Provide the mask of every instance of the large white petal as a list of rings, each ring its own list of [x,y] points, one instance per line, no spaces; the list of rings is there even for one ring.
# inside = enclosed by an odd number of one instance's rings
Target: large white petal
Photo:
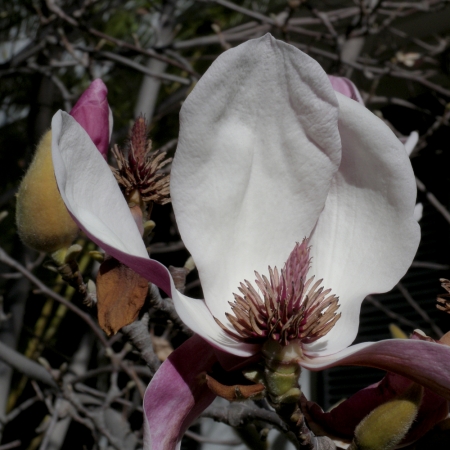
[[[297,241],[310,234],[324,206],[329,187],[340,160],[340,140],[337,125],[336,97],[325,73],[315,61],[295,48],[266,35],[262,38],[250,41],[224,53],[214,62],[185,102],[182,109],[179,143],[172,169],[171,194],[180,233],[198,268],[206,302],[212,313],[222,321],[239,283],[245,279],[254,280],[254,270],[266,273],[268,265],[282,267]]]
[[[416,252],[420,237],[420,229],[414,217],[416,186],[410,162],[402,144],[382,121],[359,104],[337,93],[340,107],[339,122],[342,144],[342,161],[329,193],[324,211],[321,215],[311,241],[312,273],[324,280],[325,288],[331,288],[340,298],[342,316],[328,335],[307,347],[309,351],[324,354],[334,353],[350,345],[357,333],[359,321],[360,305],[366,295],[388,291],[397,283],[409,267]]]

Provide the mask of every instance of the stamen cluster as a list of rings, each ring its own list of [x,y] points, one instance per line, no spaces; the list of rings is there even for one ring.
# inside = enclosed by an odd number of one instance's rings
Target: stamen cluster
[[[170,175],[161,170],[173,160],[167,157],[166,152],[152,152],[152,142],[147,137],[147,126],[144,117],[140,116],[136,121],[133,126],[128,147],[128,157],[115,145],[113,152],[117,162],[117,168],[112,168],[114,174],[119,184],[125,192],[125,196],[129,196],[133,191],[137,190],[140,194],[143,201],[148,204],[152,203],[165,204],[170,202],[169,192],[169,187]]]
[[[326,335],[333,327],[342,314],[335,314],[339,307],[338,298],[334,294],[330,294],[331,290],[321,287],[322,279],[314,282],[314,276],[305,281],[310,267],[310,249],[306,238],[301,244],[297,243],[280,273],[277,268],[269,268],[269,278],[255,271],[256,278],[255,282],[259,292],[255,288],[249,281],[245,280],[239,287],[240,294],[234,294],[235,301],[230,303],[233,313],[225,313],[234,330],[224,326],[216,317],[215,319],[225,332],[239,341],[249,343],[261,343],[269,338],[277,341],[282,345],[288,345],[290,341],[299,339],[302,343],[309,344]]]

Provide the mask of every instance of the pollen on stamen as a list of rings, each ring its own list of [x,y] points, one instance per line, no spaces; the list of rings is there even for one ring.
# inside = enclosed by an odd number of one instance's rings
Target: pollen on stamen
[[[301,244],[297,243],[281,271],[276,268],[268,268],[269,276],[261,275],[256,271],[256,289],[249,281],[245,280],[239,286],[239,294],[234,294],[235,302],[230,302],[232,313],[225,313],[233,329],[226,327],[215,317],[216,321],[226,333],[237,340],[247,343],[262,343],[268,339],[273,339],[283,345],[288,345],[291,340],[299,340],[305,344],[311,343],[326,335],[333,327],[342,314],[337,313],[339,306],[337,297],[331,293],[331,289],[325,289],[321,285],[323,280],[314,281],[314,275],[307,280],[307,276],[310,266],[310,249],[306,237]]]

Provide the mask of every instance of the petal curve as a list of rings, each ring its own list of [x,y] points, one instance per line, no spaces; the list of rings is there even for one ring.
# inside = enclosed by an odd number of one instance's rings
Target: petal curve
[[[329,193],[326,204],[311,238],[312,274],[324,279],[323,284],[340,298],[342,316],[328,335],[308,347],[308,351],[332,354],[350,345],[357,334],[361,301],[369,294],[385,292],[393,288],[411,264],[419,243],[420,229],[414,217],[416,186],[411,164],[402,144],[392,132],[382,121],[360,104],[336,92],[340,104],[339,126],[342,142],[342,161]]]
[[[353,365],[377,368],[401,375],[431,390],[445,399],[450,400],[450,347],[446,345],[427,341],[399,339],[390,339],[373,343],[361,343],[348,348],[334,355],[310,357],[300,363],[303,367],[315,371],[342,365]]]

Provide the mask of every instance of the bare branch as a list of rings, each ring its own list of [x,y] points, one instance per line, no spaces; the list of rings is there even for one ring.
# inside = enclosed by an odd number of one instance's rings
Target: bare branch
[[[57,386],[52,377],[46,369],[39,364],[27,358],[18,352],[8,347],[0,341],[0,359],[2,360],[18,371],[30,378],[37,380],[51,387],[56,388]]]
[[[94,332],[105,347],[109,347],[108,343],[103,333],[98,326],[89,315],[80,310],[78,307],[53,291],[46,286],[36,277],[19,263],[12,258],[8,256],[4,250],[0,247],[0,261],[15,269],[21,273],[35,285],[37,286],[42,293],[61,303],[76,314],[86,322]]]

